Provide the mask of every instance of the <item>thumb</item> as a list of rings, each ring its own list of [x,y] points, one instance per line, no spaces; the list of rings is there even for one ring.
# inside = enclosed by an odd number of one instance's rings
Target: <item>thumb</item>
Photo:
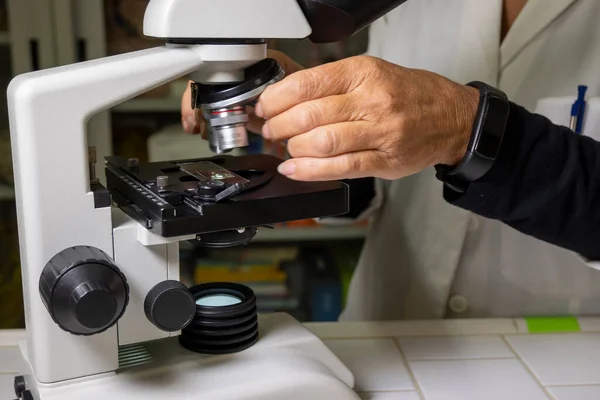
[[[199,133],[198,128],[200,122],[198,117],[198,113],[192,108],[191,93],[191,87],[189,81],[186,89],[182,97],[181,110],[181,116],[182,124],[186,133],[192,134]]]

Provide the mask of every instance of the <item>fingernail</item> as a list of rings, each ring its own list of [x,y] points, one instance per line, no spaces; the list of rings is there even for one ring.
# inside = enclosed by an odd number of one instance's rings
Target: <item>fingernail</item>
[[[294,162],[288,161],[279,165],[278,170],[279,173],[286,176],[293,175],[296,171],[296,167]]]
[[[267,123],[265,123],[262,128],[262,135],[265,139],[269,139],[271,138],[271,134],[269,126]]]
[[[255,114],[260,118],[264,118],[264,113],[262,108],[262,104],[259,102],[258,102],[255,107]]]

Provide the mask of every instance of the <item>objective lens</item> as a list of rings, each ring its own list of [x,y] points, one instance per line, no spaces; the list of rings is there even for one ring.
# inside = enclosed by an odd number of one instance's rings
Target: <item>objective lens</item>
[[[265,59],[248,68],[244,72],[245,80],[234,84],[204,84],[193,82],[191,86],[192,92],[192,108],[201,109],[208,126],[208,138],[211,151],[220,154],[229,152],[234,149],[249,146],[249,141],[246,126],[249,119],[246,110],[246,106],[253,105],[267,87],[283,79],[285,72],[274,59]]]
[[[195,303],[200,306],[223,307],[238,304],[242,302],[240,298],[230,295],[222,294],[218,294],[214,295],[210,295],[198,298]]]
[[[207,109],[203,110],[203,114],[209,126],[209,141],[212,151],[218,154],[225,153],[237,148],[245,147],[249,145],[249,141],[246,126],[249,119],[244,106],[235,106],[222,109]]]

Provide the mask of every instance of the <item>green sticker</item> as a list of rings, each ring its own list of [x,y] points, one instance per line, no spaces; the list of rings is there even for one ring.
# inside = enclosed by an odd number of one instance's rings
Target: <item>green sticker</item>
[[[342,296],[342,306],[345,307],[346,305],[348,294],[353,272],[352,271],[344,270],[341,274]]]
[[[529,333],[555,333],[576,332],[580,332],[580,327],[576,317],[531,317],[529,318],[525,318],[528,328]]]

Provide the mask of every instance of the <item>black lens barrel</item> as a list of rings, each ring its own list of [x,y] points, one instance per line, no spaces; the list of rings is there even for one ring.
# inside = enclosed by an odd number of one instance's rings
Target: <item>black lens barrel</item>
[[[242,351],[254,345],[258,340],[258,319],[255,294],[251,289],[243,285],[232,283],[206,283],[189,288],[196,300],[207,296],[218,295],[234,296],[240,299],[240,303],[226,306],[214,306],[196,305],[196,314],[191,323],[183,329],[179,339],[181,345],[191,351],[204,354],[228,354]]]

